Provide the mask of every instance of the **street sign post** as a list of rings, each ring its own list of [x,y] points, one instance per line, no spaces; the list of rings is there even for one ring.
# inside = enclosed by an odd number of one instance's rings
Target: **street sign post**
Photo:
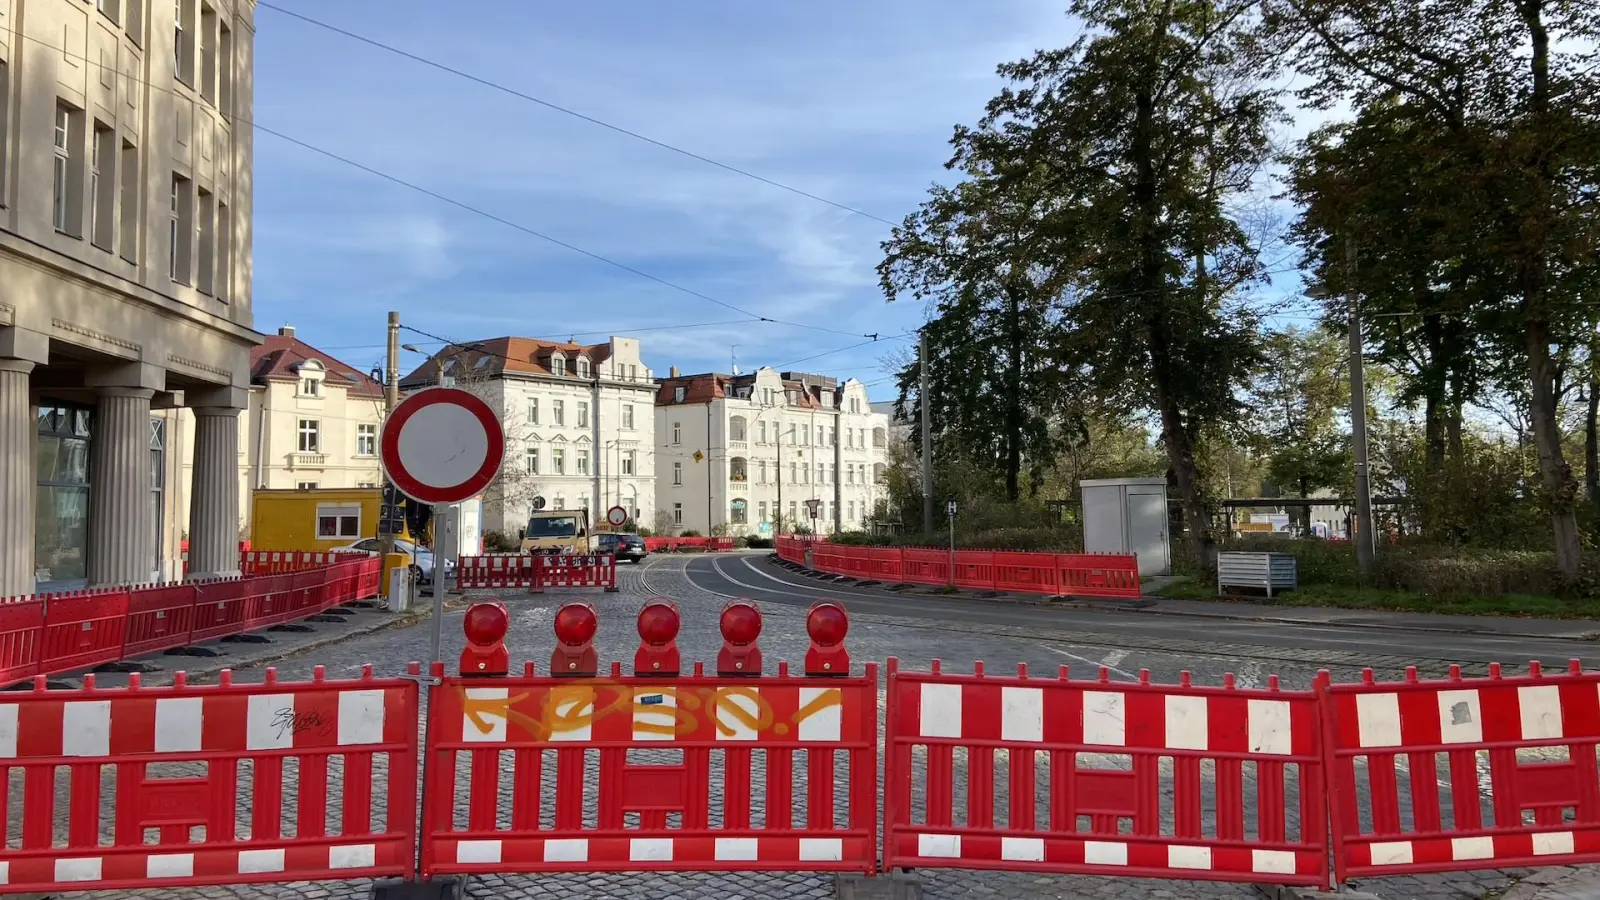
[[[498,474],[504,457],[504,433],[497,414],[481,399],[467,391],[443,387],[424,390],[404,399],[385,420],[380,441],[380,461],[387,479],[402,493],[418,503],[432,505],[436,536],[443,532],[448,506],[481,494]],[[441,541],[434,541],[432,660],[438,662],[442,636],[444,569]]]
[[[607,513],[607,521],[614,527],[620,527],[626,523],[628,518],[627,510],[623,506],[617,505],[610,508]]]
[[[819,511],[822,501],[814,498],[804,501],[810,517],[814,523],[819,517]],[[815,530],[815,525],[813,525],[813,533]]]
[[[955,558],[956,548],[955,527],[957,504],[956,500],[950,500],[947,504],[950,534],[950,553],[949,557],[951,578],[949,586],[954,587],[955,571]]]
[[[531,500],[532,508],[536,511],[543,510],[546,506],[546,499],[541,495],[537,495]]]

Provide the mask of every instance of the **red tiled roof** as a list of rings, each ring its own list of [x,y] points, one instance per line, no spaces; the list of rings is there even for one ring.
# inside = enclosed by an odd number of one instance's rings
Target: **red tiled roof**
[[[308,360],[315,359],[324,366],[327,374],[325,384],[343,386],[349,396],[382,398],[385,392],[381,384],[368,375],[290,335],[267,335],[265,342],[251,349],[251,383],[264,385],[268,381],[298,381],[297,366]]]
[[[553,375],[550,364],[552,355],[559,351],[566,357],[565,375],[576,378],[576,360],[580,355],[588,358],[592,366],[597,366],[611,355],[610,342],[592,345],[564,342],[552,342],[520,337],[503,336],[444,347],[401,379],[401,383],[433,380],[437,371],[435,359],[455,359],[465,372],[485,377],[508,373],[519,374]]]

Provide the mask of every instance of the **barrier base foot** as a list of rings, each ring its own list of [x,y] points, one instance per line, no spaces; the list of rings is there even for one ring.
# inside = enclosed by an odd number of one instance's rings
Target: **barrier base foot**
[[[215,658],[224,654],[212,648],[201,646],[189,646],[166,650],[165,655],[199,658]]]
[[[342,615],[331,615],[323,613],[307,617],[306,622],[331,623],[341,623],[346,621],[346,617]],[[308,628],[308,631],[313,630]]]
[[[463,900],[467,881],[467,877],[444,876],[426,881],[405,881],[394,879],[374,882],[368,900]]]
[[[257,634],[250,633],[246,634],[229,635],[220,639],[225,643],[239,643],[262,644],[270,643],[270,639],[263,635]]]
[[[896,872],[870,877],[854,873],[841,873],[835,876],[835,900],[922,900],[920,879],[914,873]]]
[[[603,590],[609,593],[619,592],[620,589],[617,587],[608,587]]]
[[[1346,891],[1337,893],[1327,892],[1314,888],[1284,886],[1278,885],[1257,885],[1258,894],[1265,900],[1381,900],[1377,895],[1356,891]]]
[[[377,609],[384,608],[384,601],[381,599],[363,599],[350,602],[344,605],[347,607],[371,609]]]
[[[355,610],[345,606],[332,607],[324,611],[318,615],[329,615],[343,618],[355,615]]]
[[[267,631],[274,633],[312,633],[314,630],[311,626],[297,623],[287,623],[270,626]]]

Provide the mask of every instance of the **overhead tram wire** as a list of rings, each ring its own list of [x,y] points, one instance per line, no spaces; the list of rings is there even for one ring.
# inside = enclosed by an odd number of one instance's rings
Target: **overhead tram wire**
[[[543,107],[671,152],[828,206],[893,227],[901,224],[848,205],[769,178],[750,171],[611,123],[531,94],[408,51],[367,36],[263,0],[257,0],[257,7],[268,9],[350,39]]]
[[[749,324],[749,319],[738,319],[673,325],[646,326],[636,327],[620,327],[598,330],[568,333],[569,337],[583,337],[679,330]],[[381,349],[385,348],[386,344],[363,344],[361,345],[338,345],[321,348],[327,351]],[[549,336],[533,336],[533,339],[554,343],[561,343],[565,341]],[[431,338],[419,343],[452,343],[441,339],[435,341]]]
[[[322,156],[547,242],[679,292],[704,300],[742,314],[756,321],[854,337],[865,337],[865,334],[764,316],[741,307],[552,236],[388,173],[237,115],[229,115],[230,122],[246,125]],[[105,68],[97,61],[24,33],[19,29],[0,27],[0,32],[5,32],[98,68]],[[175,89],[155,84],[146,79],[131,79],[130,81],[162,92],[177,95]]]

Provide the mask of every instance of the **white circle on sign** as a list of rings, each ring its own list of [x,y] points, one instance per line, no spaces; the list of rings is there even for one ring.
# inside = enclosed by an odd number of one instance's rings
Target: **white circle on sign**
[[[431,488],[452,488],[466,483],[483,467],[489,452],[487,436],[482,423],[469,409],[450,403],[436,403],[420,409],[405,421],[398,440],[398,455],[405,472],[418,482]]]

